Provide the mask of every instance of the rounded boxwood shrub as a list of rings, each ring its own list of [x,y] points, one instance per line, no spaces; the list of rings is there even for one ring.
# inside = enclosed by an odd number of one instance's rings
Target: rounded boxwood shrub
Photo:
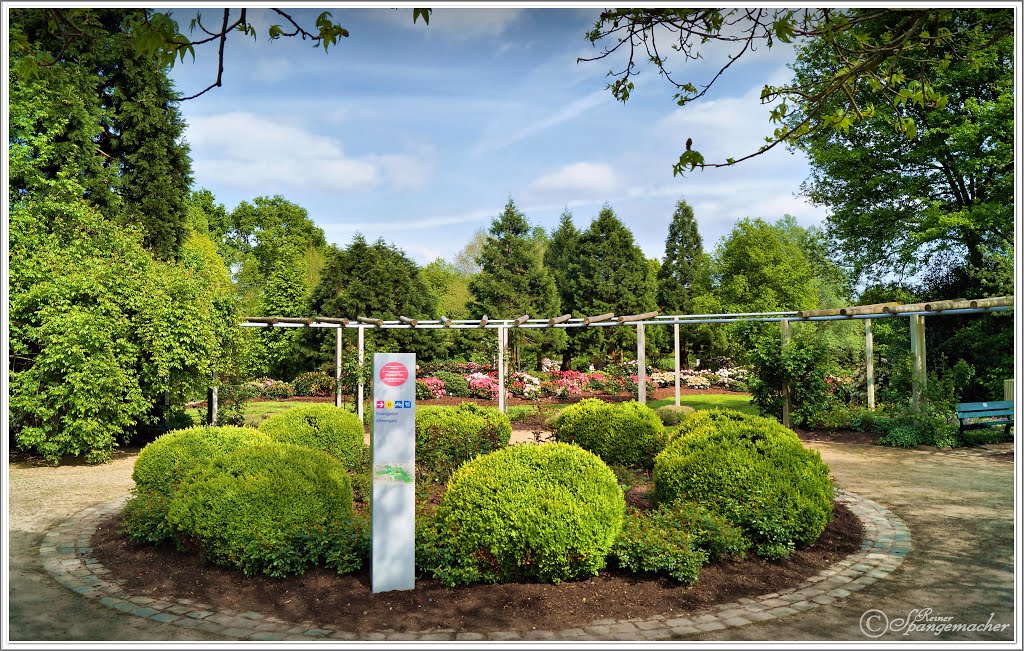
[[[216,458],[186,479],[171,499],[168,521],[175,530],[177,539],[184,547],[194,549],[216,564],[239,569],[247,575],[261,573],[276,577],[303,573],[308,565],[322,560],[342,573],[360,567],[366,542],[353,517],[352,490],[348,474],[340,462],[324,452],[290,444],[270,443],[265,445],[242,448]]]
[[[694,408],[684,405],[677,406],[673,405],[666,405],[656,409],[655,412],[665,426],[673,426],[679,424],[682,419],[695,413]]]
[[[216,427],[196,427],[168,432],[158,437],[141,450],[134,465],[132,477],[138,490],[153,491],[170,496],[182,477],[194,470],[199,465],[207,463],[215,457],[235,450],[241,447],[269,442],[268,436],[252,428],[228,426]]]
[[[656,454],[664,447],[666,439],[664,426],[655,411],[635,401],[608,403],[590,397],[563,409],[555,422],[555,437],[558,442],[574,443],[596,454],[609,464],[617,465],[650,467]]]
[[[656,458],[653,473],[655,498],[662,504],[682,499],[694,502],[721,515],[744,531],[758,555],[772,559],[788,557],[796,545],[809,544],[818,538],[831,517],[833,492],[828,466],[824,464],[818,452],[805,448],[793,432],[771,419],[745,415],[727,410],[699,413],[685,420],[678,434]]]
[[[477,456],[503,448],[508,445],[512,431],[510,419],[496,408],[483,406],[472,403],[464,403],[454,407],[428,406],[418,407],[416,411],[416,464],[427,474],[443,481],[463,463]]]
[[[464,375],[448,371],[439,371],[433,375],[443,382],[447,396],[462,397],[470,397],[469,385]]]
[[[434,568],[435,576],[447,577],[450,583],[479,581],[498,582],[525,578],[554,583],[594,575],[605,566],[606,557],[621,530],[625,507],[623,494],[611,470],[595,455],[574,445],[557,443],[540,445],[526,444],[508,447],[467,462],[452,475],[438,508],[436,524],[443,533],[448,559],[459,559],[450,567]]]
[[[308,404],[295,407],[271,416],[259,425],[259,429],[277,442],[294,444],[326,452],[340,461],[347,470],[354,470],[358,466],[364,443],[365,431],[356,414],[347,410],[338,408],[331,404]]]

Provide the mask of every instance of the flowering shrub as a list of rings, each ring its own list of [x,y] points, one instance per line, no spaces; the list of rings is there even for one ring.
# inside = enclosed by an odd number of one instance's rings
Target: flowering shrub
[[[588,373],[589,387],[590,391],[598,391],[605,390],[608,384],[608,380],[607,376],[599,372]]]
[[[708,377],[704,375],[689,375],[681,379],[689,389],[711,389],[712,384]]]
[[[568,371],[552,371],[550,375],[552,379],[554,394],[561,397],[575,396],[582,395],[585,391],[589,390],[590,384],[590,378],[584,373],[577,371],[570,370]]]
[[[491,400],[498,400],[499,388],[496,378],[482,372],[478,372],[466,376],[471,397],[481,398]]]
[[[295,395],[294,391],[291,385],[286,382],[276,380],[269,378],[261,378],[246,383],[246,394],[250,393],[255,397],[259,397],[269,399],[279,399],[291,397]]]
[[[294,390],[294,394],[300,396],[317,396],[324,397],[333,395],[335,390],[335,379],[323,371],[313,371],[297,375],[292,383]]]
[[[537,397],[541,394],[541,379],[525,373],[518,372],[513,374],[509,387],[511,395],[527,399]]]
[[[416,396],[417,400],[426,400],[440,398],[446,395],[445,384],[443,381],[435,377],[428,377],[416,380]]]
[[[464,376],[477,373],[489,374],[497,371],[494,366],[484,365],[475,362],[459,361],[444,361],[424,364],[421,370],[422,373],[429,375],[437,375],[442,372],[448,373],[459,374]]]

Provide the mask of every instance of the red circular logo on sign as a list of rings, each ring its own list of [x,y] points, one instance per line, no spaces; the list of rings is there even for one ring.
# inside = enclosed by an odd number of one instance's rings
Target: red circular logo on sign
[[[390,386],[399,386],[406,382],[409,376],[408,369],[402,364],[398,362],[390,362],[383,365],[380,371],[380,379],[386,384]]]

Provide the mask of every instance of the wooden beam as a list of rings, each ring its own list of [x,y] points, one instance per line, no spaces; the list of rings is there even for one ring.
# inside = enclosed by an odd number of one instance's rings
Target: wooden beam
[[[882,313],[882,311],[886,306],[893,307],[900,304],[897,302],[888,302],[886,303],[872,304],[866,305],[846,307],[840,309],[840,315],[847,316],[855,315],[876,314]]]
[[[589,316],[584,318],[584,325],[591,325],[589,324],[603,321],[608,320],[614,317],[614,313],[608,313],[595,316]]]
[[[403,316],[399,316],[398,319],[402,322],[407,324],[414,328],[418,325],[418,320],[416,319]]]
[[[655,317],[659,314],[660,310],[649,312],[642,314],[623,316],[619,316],[616,320],[621,323],[637,321],[641,321]]]
[[[549,319],[548,324],[553,325],[566,322],[571,318],[571,314],[563,314],[563,315]]]
[[[926,311],[936,311],[956,309],[969,309],[972,307],[971,302],[966,299],[952,299],[925,303],[924,306]]]
[[[998,297],[970,300],[970,308],[985,308],[989,307],[1014,306],[1014,296],[1005,296],[1003,297]]]
[[[888,307],[883,308],[883,312],[891,314],[899,314],[903,313],[924,311],[925,305],[924,303],[916,303],[914,304],[907,304]]]
[[[346,326],[350,323],[349,319],[343,318],[317,317],[316,316],[313,320],[317,322]]]
[[[373,325],[379,328],[383,326],[383,320],[374,318],[362,317],[357,317],[358,322],[366,324]]]
[[[527,321],[531,317],[527,314],[524,314],[516,319],[514,322],[514,327],[518,327]]]

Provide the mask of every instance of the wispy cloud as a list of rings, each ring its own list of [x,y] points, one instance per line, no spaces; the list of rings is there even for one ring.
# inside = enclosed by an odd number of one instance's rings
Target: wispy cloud
[[[548,116],[511,131],[503,131],[490,137],[486,137],[478,143],[474,150],[475,154],[498,150],[536,135],[554,127],[573,120],[588,111],[606,102],[612,101],[611,97],[607,90],[602,89],[591,93],[564,106]]]
[[[477,8],[469,9],[435,8],[430,15],[429,26],[423,24],[422,18],[413,23],[412,8],[407,7],[392,11],[374,11],[365,13],[373,19],[395,26],[422,31],[427,38],[441,38],[458,41],[486,37],[494,37],[502,34],[519,20],[524,10],[513,8]]]

